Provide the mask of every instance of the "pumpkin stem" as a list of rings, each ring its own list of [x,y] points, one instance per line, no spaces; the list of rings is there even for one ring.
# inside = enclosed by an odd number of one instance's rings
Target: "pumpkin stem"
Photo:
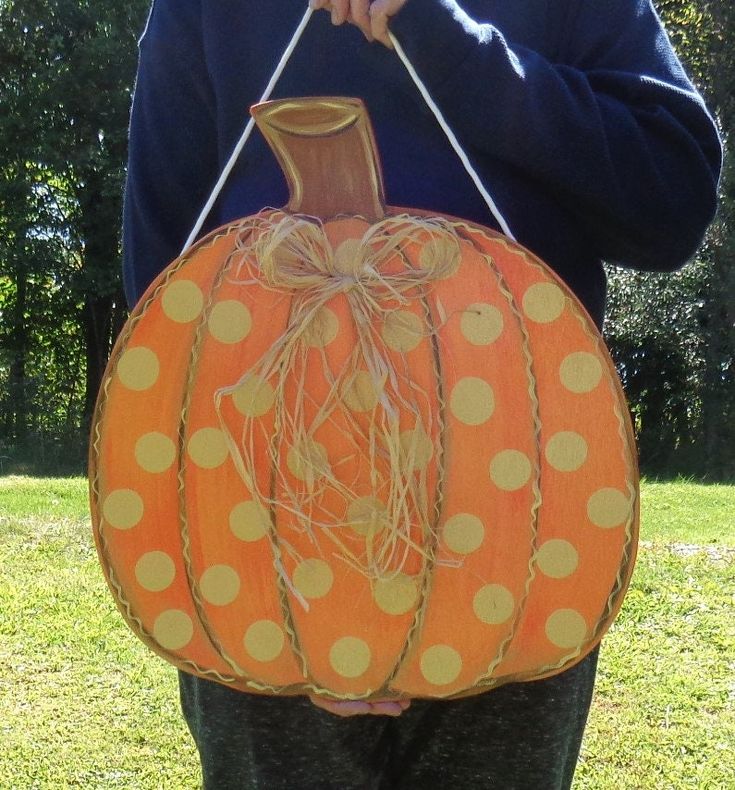
[[[274,152],[285,175],[290,190],[290,200],[286,207],[289,212],[307,214],[324,220],[342,214],[358,215],[373,223],[385,217],[382,176],[372,130],[364,105],[359,99],[332,97],[310,97],[266,102],[254,106],[251,111],[256,123]]]

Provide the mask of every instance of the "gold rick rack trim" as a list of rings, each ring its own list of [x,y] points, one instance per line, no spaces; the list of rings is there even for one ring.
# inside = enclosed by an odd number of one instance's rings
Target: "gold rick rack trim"
[[[491,679],[476,686],[489,689],[496,685],[542,678],[554,674],[592,650],[600,641],[610,624],[617,609],[616,604],[630,577],[634,553],[631,549],[634,545],[633,526],[635,522],[638,506],[637,488],[629,474],[637,471],[637,465],[630,452],[632,440],[626,421],[618,406],[619,402],[624,402],[624,394],[616,376],[612,373],[614,369],[607,350],[599,335],[589,330],[594,323],[588,313],[575,297],[567,300],[570,310],[589,339],[593,342],[598,353],[607,363],[604,367],[604,373],[608,385],[613,394],[614,409],[626,468],[628,472],[626,483],[630,497],[630,514],[626,522],[622,561],[611,591],[605,606],[605,612],[590,630],[590,636],[576,649],[555,662],[532,672],[525,672],[496,679]],[[501,236],[495,240],[513,254],[522,256],[527,263],[548,276],[549,272],[566,295],[571,293],[569,287],[549,268],[541,265],[534,257],[524,250],[516,247]]]
[[[193,247],[187,255],[180,258],[177,265],[166,269],[160,280],[149,289],[149,294],[128,322],[125,333],[118,342],[108,363],[103,385],[96,405],[93,426],[93,440],[90,453],[92,470],[91,485],[93,511],[99,514],[97,532],[103,569],[112,593],[123,616],[132,630],[147,647],[182,670],[212,677],[223,683],[228,684],[239,682],[238,678],[226,676],[217,671],[203,667],[192,661],[183,659],[162,646],[145,628],[125,596],[116,575],[110,558],[100,500],[98,456],[101,439],[100,426],[104,417],[109,388],[114,377],[118,360],[126,348],[134,329],[172,279],[191,259],[198,252],[212,247],[222,238],[228,235],[239,223],[234,223],[225,227],[210,239]]]
[[[428,549],[422,559],[421,582],[416,612],[406,637],[406,642],[392,669],[379,692],[387,698],[398,693],[392,685],[411,656],[423,632],[427,608],[430,599],[439,538],[439,525],[442,518],[445,481],[446,411],[446,398],[443,384],[441,358],[438,344],[437,327],[427,295],[423,293],[420,298],[425,315],[426,324],[429,328],[429,338],[431,345],[434,379],[436,383],[436,394],[439,411],[437,416],[438,426],[438,437],[434,447],[437,460],[437,470],[436,493],[433,506],[434,514],[434,528],[430,532],[431,540]]]
[[[277,478],[281,463],[278,447],[284,442],[284,426],[291,431],[285,441],[295,446],[310,439],[312,430],[303,421],[303,405],[297,401],[294,415],[284,411],[283,383],[293,375],[303,376],[306,366],[300,341],[320,307],[336,294],[345,293],[352,312],[362,361],[370,365],[374,357],[383,359],[375,370],[388,369],[390,382],[406,379],[407,373],[399,374],[380,353],[371,327],[374,316],[385,314],[381,299],[407,300],[409,292],[437,278],[453,274],[459,261],[459,243],[448,222],[441,219],[417,218],[401,215],[370,225],[354,253],[353,276],[332,268],[332,249],[318,220],[275,212],[257,229],[263,232],[249,245],[238,245],[244,261],[253,256],[260,271],[260,285],[292,296],[291,311],[286,330],[261,360],[249,368],[237,382],[217,390],[214,401],[235,467],[254,498],[271,509],[271,525],[275,523],[276,483],[285,487],[286,505],[278,498],[284,508],[298,517],[307,533],[315,527],[295,491],[291,491],[283,475]],[[253,422],[247,418],[241,447],[230,433],[219,408],[222,397],[235,391],[246,376],[255,373],[265,381],[276,375],[276,418],[270,448],[272,475],[270,497],[266,499],[258,491],[251,445],[247,438]],[[299,598],[284,570],[281,546],[274,526],[271,541],[284,623],[295,655],[301,662],[303,674],[309,676],[308,663],[299,642],[289,591]],[[432,263],[420,269],[412,266],[393,274],[383,273],[378,266],[395,254],[406,260],[404,245],[428,235],[431,242],[449,244],[444,255],[433,256]],[[338,405],[337,397],[345,372],[332,372],[322,349],[322,369],[330,381],[331,393],[316,422],[325,421]],[[394,555],[393,548],[402,541],[421,552],[432,563],[437,536],[435,526],[430,528],[427,512],[421,522],[433,537],[432,548],[415,546],[408,535],[391,535],[389,561]],[[408,493],[417,506],[426,501],[425,482],[416,491],[412,473],[405,481],[392,480],[402,498]],[[361,572],[372,574],[372,566],[363,568],[332,531],[327,529],[324,534],[335,541],[345,561]],[[394,464],[400,456],[396,433],[382,435]],[[432,349],[436,379],[437,374],[437,349]],[[327,476],[327,484],[332,483],[338,491],[341,485]],[[320,490],[316,489],[307,496],[307,504]],[[423,300],[424,313],[429,315],[429,307]],[[389,523],[398,525],[398,513]],[[297,390],[304,392],[303,381]]]
[[[271,465],[269,505],[270,514],[268,534],[273,556],[273,566],[276,577],[282,616],[292,652],[300,664],[305,685],[311,687],[313,691],[318,692],[318,687],[310,672],[306,655],[303,650],[296,626],[293,611],[289,597],[289,590],[295,589],[288,578],[282,559],[283,555],[278,533],[276,506],[277,472],[279,467],[277,463]],[[270,457],[278,459],[283,420],[283,400],[277,397],[275,405],[275,420],[270,445]],[[294,301],[291,302],[287,323],[290,324]],[[282,371],[279,367],[278,372],[279,380],[282,380]]]
[[[498,289],[507,302],[522,338],[522,347],[528,386],[528,394],[531,406],[536,453],[533,459],[532,493],[533,497],[529,514],[531,537],[531,549],[524,592],[515,612],[511,629],[500,644],[496,655],[488,665],[487,670],[472,683],[471,688],[490,687],[498,684],[498,680],[491,676],[497,666],[501,664],[519,628],[536,574],[535,568],[538,552],[538,515],[541,504],[540,478],[541,474],[540,453],[540,442],[541,426],[536,378],[534,372],[529,337],[522,316],[515,299],[500,270],[493,259],[479,247],[472,238],[473,234],[477,235],[479,231],[464,223],[458,221],[455,225],[460,232],[461,238],[472,246],[481,257],[496,280]],[[513,253],[517,252],[515,248],[508,247]]]
[[[320,224],[286,216],[256,239],[252,248],[259,264],[264,288],[294,294],[289,325],[268,351],[235,382],[218,390],[215,397],[217,405],[224,395],[232,394],[249,375],[267,382],[276,377],[274,390],[281,440],[293,447],[310,447],[315,429],[328,421],[333,413],[344,413],[349,423],[351,418],[339,395],[356,363],[362,363],[393,414],[405,400],[397,385],[403,381],[412,386],[408,373],[395,369],[372,325],[393,310],[383,306],[384,300],[406,302],[408,293],[438,278],[452,275],[459,256],[458,241],[445,221],[409,218],[402,214],[370,226],[354,253],[358,265],[353,272],[342,272],[334,267],[331,248]],[[376,560],[365,565],[330,529],[324,533],[337,544],[346,562],[372,579],[392,571],[397,551],[420,550],[412,541],[402,513],[404,500],[411,501],[427,526],[425,484],[414,482],[414,460],[410,451],[406,472],[399,462],[402,452],[396,427],[390,421],[369,434],[371,458],[379,446],[386,451],[389,462],[388,522],[391,527],[375,548],[370,545],[368,555]],[[322,367],[330,391],[307,424],[305,416],[306,335],[312,323],[331,297],[345,294],[358,338],[349,361],[338,371],[332,371],[322,350]],[[302,464],[314,474],[304,475],[306,492],[292,489],[283,473],[280,477],[279,506],[293,514],[307,534],[324,525],[314,521],[307,505],[329,489],[349,498],[352,494],[323,460],[306,453]],[[456,247],[455,255],[439,257],[432,267],[388,273],[380,271],[382,261],[400,253],[403,245],[420,239],[426,233],[433,242],[443,241]],[[264,506],[274,506],[275,497],[265,498],[255,484],[255,460],[248,437],[254,419],[246,415],[242,444],[233,440],[229,443],[235,465],[253,496]],[[285,410],[284,395],[286,380],[294,383],[298,395],[291,409]],[[278,449],[271,444],[270,456],[274,470],[281,467]]]
[[[103,519],[99,518],[98,536],[106,576],[119,608],[133,631],[147,646],[179,668],[229,685],[238,684],[257,691],[281,694],[312,693],[338,699],[357,699],[371,696],[376,692],[369,690],[363,694],[337,694],[310,681],[293,622],[287,587],[278,568],[282,552],[275,533],[275,521],[272,516],[270,536],[284,619],[294,655],[302,661],[306,682],[279,686],[259,682],[247,676],[237,664],[220,649],[205,619],[193,574],[186,517],[183,513],[186,535],[182,534],[187,574],[195,607],[213,646],[239,677],[231,677],[180,658],[160,646],[146,630],[124,594],[111,563]],[[508,682],[555,673],[597,643],[617,608],[615,604],[627,583],[635,553],[633,528],[638,502],[636,485],[629,473],[627,482],[632,508],[625,527],[626,535],[622,563],[606,605],[606,611],[591,630],[591,636],[579,649],[537,672],[494,678],[490,675],[502,660],[513,637],[514,630],[502,643],[498,654],[476,686],[447,696],[459,697]],[[95,412],[91,450],[94,472],[90,480],[93,506],[101,516],[99,471],[96,463],[99,453],[104,406],[117,362],[124,351],[135,327],[172,278],[199,251],[210,247],[223,237],[235,232],[252,232],[253,222],[240,220],[225,227],[205,244],[195,246],[157,282],[132,318],[110,361]],[[436,337],[436,328],[430,305],[424,295],[422,304],[431,332],[432,351],[439,404],[439,438],[437,478],[437,495],[434,500],[435,531],[440,519],[444,480],[445,397],[441,387],[441,359]],[[436,552],[436,534],[424,555],[420,601],[403,651],[384,687],[387,694],[398,694],[389,686],[420,638],[426,606],[431,590],[431,574]],[[533,548],[521,611],[525,605],[535,573],[538,510],[540,503],[540,465],[535,458],[533,521]],[[527,335],[521,323],[538,447],[540,423]],[[627,468],[632,473],[636,467],[630,452],[630,438],[624,416],[616,404],[615,410]],[[462,222],[441,221],[462,232],[462,238],[475,246],[471,236],[483,233],[481,229]],[[534,258],[501,237],[493,235],[493,240],[538,268],[543,268]],[[501,290],[516,317],[520,317],[518,308],[489,256],[483,255],[498,278]],[[575,314],[590,338],[606,353],[604,346],[585,321],[586,312],[573,301]],[[202,338],[199,325],[189,370],[189,381],[193,377]],[[188,401],[183,407],[179,438],[180,465],[185,454],[183,445]],[[205,313],[205,319],[211,308],[212,299],[233,260],[229,260],[212,291]],[[620,397],[619,385],[608,367],[606,375],[616,398]],[[254,219],[256,223],[271,215],[264,211]],[[182,465],[179,467],[179,488],[183,485]]]
[[[200,624],[211,646],[222,660],[229,665],[237,676],[245,678],[249,676],[227,652],[215,634],[205,610],[198,583],[195,577],[191,552],[191,542],[185,492],[185,479],[187,459],[186,434],[193,387],[198,371],[202,346],[207,333],[207,328],[214,300],[234,260],[235,252],[230,252],[223,266],[219,269],[197,327],[188,365],[185,395],[180,415],[178,433],[178,488],[180,533],[185,570],[190,592]],[[240,226],[246,233],[249,229],[249,223],[245,222]]]

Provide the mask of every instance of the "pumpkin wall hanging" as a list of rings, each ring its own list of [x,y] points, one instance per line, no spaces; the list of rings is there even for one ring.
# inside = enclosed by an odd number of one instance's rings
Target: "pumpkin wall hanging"
[[[614,368],[595,325],[567,287],[542,261],[508,238],[472,222],[386,207],[371,128],[360,101],[320,97],[256,105],[253,115],[286,173],[292,199],[284,210],[268,209],[212,232],[178,258],[158,277],[135,308],[113,352],[96,409],[91,442],[91,503],[98,550],[109,585],[127,624],[150,648],[181,669],[245,691],[278,694],[317,694],[335,698],[454,697],[554,674],[576,663],[598,643],[620,607],[633,565],[638,523],[637,469],[629,417]]]

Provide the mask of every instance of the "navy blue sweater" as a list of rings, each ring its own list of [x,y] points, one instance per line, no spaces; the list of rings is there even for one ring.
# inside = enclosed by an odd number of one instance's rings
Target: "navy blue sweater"
[[[605,287],[602,259],[642,269],[673,270],[693,254],[714,211],[722,149],[713,122],[683,71],[648,0],[461,0],[409,0],[391,26],[480,173],[519,241],[549,263],[578,294],[598,323],[603,319]],[[133,107],[124,224],[124,280],[128,301],[135,302],[155,275],[177,255],[247,120],[249,106],[257,101],[305,9],[307,0],[155,0],[141,46],[139,71]],[[368,106],[383,163],[387,203],[444,212],[495,227],[494,220],[396,56],[379,43],[369,44],[354,26],[332,27],[327,13],[316,12],[273,97],[307,95],[361,96]],[[272,155],[258,133],[249,142],[204,230],[288,200],[285,182]]]

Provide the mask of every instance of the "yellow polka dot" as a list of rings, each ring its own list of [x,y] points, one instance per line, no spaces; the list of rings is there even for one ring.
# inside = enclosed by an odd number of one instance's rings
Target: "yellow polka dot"
[[[137,464],[146,471],[152,473],[161,473],[170,468],[176,458],[176,444],[167,436],[158,432],[152,432],[143,435],[137,440],[134,451]]]
[[[588,449],[587,442],[580,434],[570,431],[562,431],[553,435],[549,440],[545,449],[545,457],[549,464],[558,471],[567,472],[575,471],[583,465],[587,457]]]
[[[129,529],[137,525],[143,517],[144,509],[143,500],[137,492],[129,489],[119,489],[111,492],[105,499],[102,508],[103,515],[108,524],[114,528],[124,530]]]
[[[565,302],[565,296],[559,286],[551,282],[542,282],[530,286],[526,291],[522,300],[523,311],[528,318],[537,323],[549,323],[558,319],[564,310]]]
[[[342,397],[346,406],[353,411],[358,412],[365,412],[373,410],[377,406],[380,395],[379,389],[376,385],[371,375],[366,371],[358,371],[348,381],[342,392]]]
[[[371,652],[369,646],[364,640],[354,637],[343,637],[335,642],[330,649],[329,658],[333,670],[343,678],[356,678],[363,674],[369,667],[371,660]]]
[[[499,452],[492,460],[490,466],[490,477],[497,487],[506,491],[515,491],[527,484],[530,479],[532,471],[532,464],[526,455],[519,451],[510,449]]]
[[[192,620],[185,612],[175,609],[163,611],[156,619],[153,628],[153,637],[165,650],[179,650],[185,647],[192,639],[194,630]]]
[[[271,520],[266,510],[255,501],[243,501],[234,506],[229,515],[229,524],[231,532],[239,539],[246,542],[252,542],[262,539],[268,532],[271,525]]]
[[[489,625],[499,625],[509,620],[513,614],[515,606],[513,595],[506,587],[498,584],[488,584],[478,590],[473,599],[473,610],[478,619]]]
[[[355,276],[359,274],[363,264],[364,258],[364,249],[360,239],[352,238],[347,239],[340,243],[334,251],[333,258],[333,265],[336,272],[347,275]]]
[[[269,620],[255,621],[247,630],[244,639],[244,646],[249,655],[255,660],[261,662],[269,662],[275,660],[282,652],[285,641],[284,633],[276,622]]]
[[[421,657],[420,666],[422,674],[427,681],[433,685],[440,686],[452,683],[460,674],[462,667],[462,660],[460,654],[454,649],[447,645],[437,644],[425,650]]]
[[[445,238],[433,238],[422,246],[419,256],[419,265],[424,269],[433,270],[441,266],[446,271],[452,271],[457,265],[460,252],[459,246],[455,243]]]
[[[187,447],[189,455],[194,463],[201,468],[213,469],[223,464],[228,456],[228,450],[224,435],[221,430],[213,428],[202,428],[194,433],[190,438]]]
[[[458,381],[452,390],[450,401],[450,408],[453,415],[461,422],[467,425],[476,426],[486,422],[493,414],[495,407],[495,401],[493,389],[485,380],[475,377],[464,377]]]
[[[326,474],[329,470],[329,463],[326,448],[320,443],[314,440],[307,440],[304,444],[297,447],[290,447],[287,456],[287,465],[292,474],[298,479],[304,481],[314,480]]]
[[[471,344],[480,346],[489,345],[499,338],[502,333],[504,326],[503,316],[500,310],[493,305],[485,303],[477,303],[469,305],[461,314],[460,329],[463,335]]]
[[[347,510],[347,518],[352,529],[362,537],[372,536],[383,530],[387,525],[387,509],[384,503],[376,497],[368,496],[354,500],[350,503]]]
[[[418,423],[414,429],[402,432],[399,437],[401,449],[402,461],[406,469],[410,465],[413,471],[420,471],[426,468],[433,455],[433,445],[431,439],[426,433],[421,423]]]
[[[558,579],[569,577],[578,567],[578,552],[572,544],[562,539],[550,539],[540,546],[537,556],[537,564],[540,571],[549,577]]]
[[[473,514],[459,513],[448,519],[444,525],[442,535],[444,542],[451,551],[465,555],[472,553],[480,547],[485,537],[485,528],[482,520]]]
[[[416,578],[403,573],[399,573],[394,576],[379,579],[374,583],[373,593],[376,604],[384,612],[391,615],[402,615],[413,609],[418,599],[418,587]]]
[[[260,376],[253,374],[248,374],[234,391],[232,395],[234,404],[238,411],[246,417],[259,417],[267,413],[273,406],[275,399],[275,393],[272,386]]]
[[[203,308],[204,298],[201,290],[197,284],[189,280],[177,280],[166,286],[162,296],[162,308],[165,315],[171,320],[177,323],[187,323],[196,319],[200,314]]]
[[[311,320],[304,332],[303,338],[305,343],[309,346],[317,348],[322,348],[327,346],[336,338],[339,332],[339,321],[335,313],[327,307],[321,307]]]
[[[207,568],[202,575],[200,581],[200,588],[202,596],[208,603],[219,606],[227,605],[236,599],[240,590],[241,583],[238,574],[231,566],[220,564]]]
[[[565,649],[575,649],[580,647],[587,637],[587,624],[580,613],[572,609],[559,609],[548,618],[545,625],[545,633],[550,642],[557,647]]]
[[[425,334],[424,325],[417,314],[405,310],[395,310],[387,315],[382,330],[382,336],[388,347],[395,351],[402,353],[410,352],[420,344]]]
[[[151,349],[143,346],[126,349],[117,362],[117,374],[122,384],[129,389],[136,391],[143,391],[152,387],[158,379],[160,368],[158,357]]]
[[[293,583],[296,589],[307,599],[317,599],[326,596],[332,588],[334,576],[330,566],[323,560],[316,558],[310,558],[299,563],[293,574]]]
[[[252,326],[252,319],[249,309],[242,303],[236,300],[225,300],[215,304],[208,318],[208,328],[211,334],[219,341],[226,344],[232,344],[240,342],[250,333]]]
[[[159,592],[165,590],[173,583],[175,576],[175,563],[169,555],[161,551],[153,551],[142,555],[135,565],[135,575],[138,582],[144,589],[153,592]]]
[[[579,394],[590,392],[598,386],[602,376],[602,364],[594,354],[587,352],[575,352],[565,357],[560,366],[560,378],[565,388],[574,393]]]
[[[628,520],[632,511],[632,504],[628,496],[620,490],[612,488],[602,488],[597,491],[588,499],[587,512],[590,521],[597,526],[603,528],[611,528],[619,526]]]

